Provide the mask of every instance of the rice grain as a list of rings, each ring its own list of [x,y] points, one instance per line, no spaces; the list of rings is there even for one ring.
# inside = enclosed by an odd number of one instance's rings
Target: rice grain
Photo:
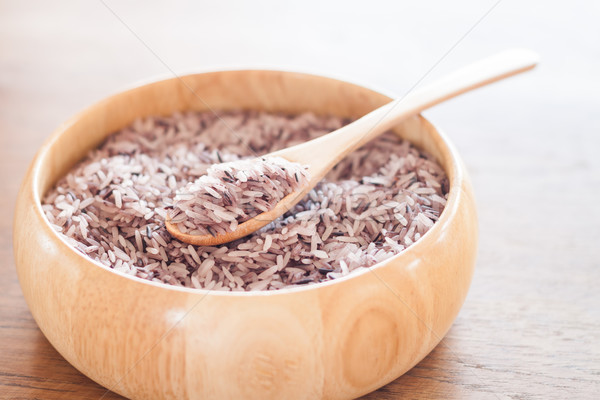
[[[421,238],[438,220],[447,200],[448,181],[443,170],[433,159],[391,133],[384,134],[343,159],[309,194],[287,213],[253,234],[226,245],[198,247],[182,243],[172,238],[164,228],[165,217],[188,231],[223,232],[234,229],[257,210],[268,210],[273,203],[308,178],[297,165],[261,165],[259,172],[247,165],[256,153],[264,154],[317,137],[339,128],[348,122],[340,118],[302,114],[293,116],[247,111],[220,112],[220,119],[212,113],[179,113],[166,117],[153,117],[139,120],[108,138],[100,147],[92,151],[46,194],[42,206],[50,225],[77,250],[109,268],[161,283],[213,290],[275,290],[292,285],[304,285],[334,279],[374,265],[395,255]],[[194,191],[199,181],[210,183],[199,195]],[[231,135],[227,126],[236,126],[236,135]]]

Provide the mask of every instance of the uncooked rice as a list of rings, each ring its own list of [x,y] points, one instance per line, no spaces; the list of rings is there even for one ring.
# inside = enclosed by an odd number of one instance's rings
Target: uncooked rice
[[[234,231],[240,224],[264,212],[272,210],[279,201],[307,183],[308,179],[307,167],[300,164],[291,162],[280,157],[259,158],[215,164],[208,169],[205,175],[188,184],[175,195],[173,209],[168,213],[170,221],[181,233],[193,235],[216,235]]]
[[[92,151],[46,194],[42,207],[51,225],[77,250],[108,268],[149,280],[185,287],[231,291],[270,290],[331,280],[374,265],[396,255],[424,235],[438,219],[447,199],[448,181],[442,169],[433,159],[391,133],[384,134],[342,160],[307,196],[285,215],[249,236],[221,246],[201,247],[189,245],[172,238],[165,228],[164,222],[178,192],[205,174],[211,165],[254,157],[309,140],[341,127],[349,121],[336,117],[323,117],[308,113],[293,116],[247,111],[233,111],[220,113],[187,113],[141,119],[110,137],[98,148]]]

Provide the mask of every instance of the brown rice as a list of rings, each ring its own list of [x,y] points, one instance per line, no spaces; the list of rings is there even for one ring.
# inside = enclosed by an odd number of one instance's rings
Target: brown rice
[[[210,247],[197,247],[174,240],[164,228],[165,218],[174,205],[176,193],[205,174],[210,166],[216,163],[235,161],[267,153],[311,139],[343,126],[348,121],[335,117],[321,117],[309,113],[293,116],[243,111],[220,113],[218,118],[212,113],[189,113],[142,119],[110,137],[69,172],[44,198],[43,209],[50,223],[76,249],[106,267],[142,278],[174,285],[217,290],[269,290],[330,280],[376,264],[397,254],[423,236],[438,219],[446,203],[448,182],[443,170],[433,159],[391,133],[386,133],[341,161],[294,209],[254,234],[225,245]]]
[[[234,231],[240,224],[264,212],[272,210],[279,201],[307,183],[308,179],[307,167],[291,162],[279,157],[257,158],[216,164],[207,169],[207,173],[177,192],[174,199],[174,207],[169,213],[170,222],[181,232],[192,235],[216,235]]]

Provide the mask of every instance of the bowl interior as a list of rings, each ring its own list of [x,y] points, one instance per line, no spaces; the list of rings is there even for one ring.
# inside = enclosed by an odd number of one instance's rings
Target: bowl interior
[[[176,112],[195,111],[259,110],[276,113],[297,114],[304,112],[312,112],[318,115],[333,115],[352,119],[356,119],[389,102],[391,98],[378,92],[356,85],[330,78],[293,72],[254,70],[239,70],[202,73],[159,81],[133,88],[110,97],[79,113],[56,130],[39,152],[33,166],[33,195],[37,208],[43,219],[47,221],[41,209],[41,199],[50,188],[90,151],[98,146],[110,135],[132,124],[136,119],[151,116],[168,116]],[[433,156],[446,172],[450,184],[446,209],[456,201],[454,193],[461,184],[461,172],[457,165],[457,157],[450,145],[440,132],[424,118],[418,115],[406,120],[393,129],[396,134]],[[443,211],[438,222],[414,244],[393,258],[401,257],[416,246],[427,246],[427,238],[432,230],[440,229],[446,215]],[[304,287],[283,288],[275,292],[303,290],[318,286],[331,284],[360,275],[360,270],[352,274],[330,281]],[[197,290],[156,283],[112,270],[110,272],[149,284],[176,290]],[[63,238],[48,226],[55,237],[66,244]],[[98,264],[74,250],[77,255],[94,264]],[[380,263],[371,268],[380,268]]]

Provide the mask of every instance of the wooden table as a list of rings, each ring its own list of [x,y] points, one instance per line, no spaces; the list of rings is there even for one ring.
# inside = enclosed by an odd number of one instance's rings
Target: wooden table
[[[217,67],[262,66],[309,71],[346,78],[399,94],[405,93],[439,60],[439,65],[425,77],[425,81],[459,65],[511,46],[531,47],[542,53],[543,64],[534,72],[452,101],[426,114],[451,136],[471,171],[477,197],[481,231],[478,263],[470,294],[452,329],[439,346],[410,372],[366,398],[452,398],[497,399],[596,398],[600,392],[600,182],[600,30],[597,26],[599,6],[580,0],[565,6],[527,2],[424,2],[413,4],[369,2],[368,9],[340,2],[256,3],[200,4],[181,2],[158,5],[131,2],[71,1],[59,2],[0,2],[0,226],[0,398],[23,399],[119,399],[75,370],[48,344],[26,307],[15,272],[11,238],[12,214],[18,186],[35,151],[54,128],[78,110],[140,79]]]

